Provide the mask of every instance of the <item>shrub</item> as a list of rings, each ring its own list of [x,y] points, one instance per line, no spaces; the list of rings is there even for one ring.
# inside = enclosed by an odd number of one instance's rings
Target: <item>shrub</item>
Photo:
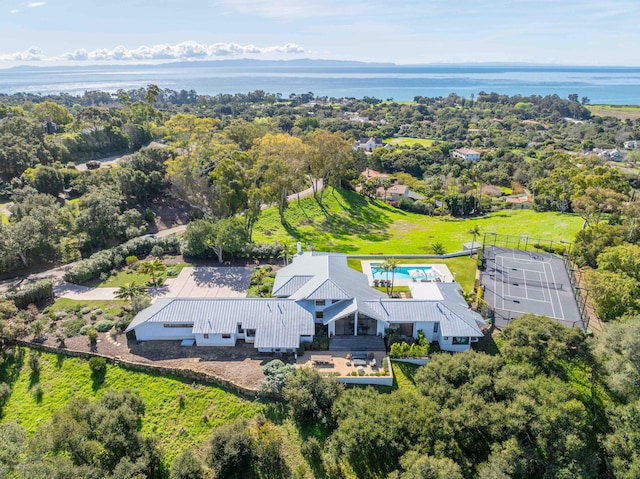
[[[156,257],[161,259],[163,257],[164,253],[164,249],[159,245],[155,245],[152,249],[150,254],[152,255],[150,256]]]
[[[125,258],[125,261],[127,265],[131,265],[137,263],[138,261],[138,257],[134,255],[130,255]]]
[[[89,340],[90,344],[94,345],[97,341],[97,337],[98,333],[96,329],[92,327],[91,326],[88,330],[87,328],[86,334]]]
[[[91,308],[89,307],[82,307],[81,311],[80,309],[80,314],[85,315],[89,314],[91,312]]]
[[[280,360],[276,359],[271,361],[264,366],[263,367],[263,372],[266,378],[260,383],[258,391],[261,396],[279,396],[281,393],[286,381],[287,377],[295,372],[295,366],[285,364]]]
[[[106,332],[113,328],[114,324],[112,320],[104,319],[97,322],[94,327],[99,332]]]
[[[15,305],[18,309],[25,309],[31,304],[53,300],[53,281],[46,279],[30,283],[18,290],[9,292],[4,295],[6,300],[13,301]]]
[[[243,471],[250,470],[252,459],[253,441],[249,433],[246,420],[242,419],[237,419],[236,421],[221,426],[214,429],[210,442],[210,447],[207,457],[207,462],[209,466],[216,470],[216,478],[221,478],[236,477],[237,471]]]
[[[62,326],[65,334],[68,337],[72,337],[77,336],[82,328],[86,323],[84,319],[80,318],[75,318],[64,321]]]
[[[128,257],[135,256],[137,262],[137,257],[149,255],[155,245],[160,245],[165,253],[179,252],[180,245],[178,237],[172,236],[158,238],[147,236],[134,238],[111,249],[103,250],[93,254],[90,258],[78,262],[65,274],[64,280],[74,283],[83,283],[95,278],[99,277],[102,272],[106,273],[119,266],[116,262],[116,256],[122,256],[127,261]]]
[[[29,367],[33,373],[38,373],[40,370],[40,366],[39,355],[33,351],[31,351],[29,355],[28,363]]]
[[[139,295],[133,297],[132,302],[132,310],[134,314],[136,314],[144,309],[145,309],[151,305],[151,300],[150,296],[146,295]]]
[[[89,360],[89,367],[92,372],[98,374],[103,374],[106,370],[107,362],[105,358],[101,357],[91,357]]]
[[[115,324],[116,325],[116,329],[121,332],[124,332],[131,322],[133,318],[132,315],[126,315],[120,318],[119,318]]]
[[[103,314],[103,310],[99,308],[98,308],[94,310],[94,314],[97,316],[99,316]]]
[[[277,241],[270,243],[249,243],[242,248],[242,253],[244,257],[255,259],[277,259],[287,247],[282,243]]]
[[[43,394],[42,384],[38,383],[31,387],[30,391],[38,402],[41,401]]]
[[[156,215],[153,210],[149,209],[151,208],[146,208],[144,215],[144,220],[148,223],[149,223],[153,222],[156,216]]]
[[[170,471],[170,479],[200,479],[204,477],[204,473],[202,465],[199,458],[189,449],[186,449],[172,461]]]
[[[5,383],[0,383],[0,408],[4,405],[11,394],[11,389],[9,385]]]
[[[167,277],[169,277],[173,278],[178,276],[178,268],[174,266],[171,266],[167,268],[166,273]]]
[[[7,300],[0,300],[0,319],[9,319],[17,314],[18,310],[14,302]]]

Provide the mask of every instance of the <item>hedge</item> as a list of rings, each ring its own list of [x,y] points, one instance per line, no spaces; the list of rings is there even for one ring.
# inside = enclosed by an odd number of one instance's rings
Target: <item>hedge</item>
[[[155,246],[160,246],[167,253],[180,253],[180,247],[179,239],[174,236],[170,236],[159,238],[148,236],[142,236],[130,240],[116,247],[100,251],[92,255],[90,258],[82,260],[74,264],[70,270],[66,273],[64,279],[69,282],[79,284],[84,283],[92,279],[99,277],[101,273],[107,273],[121,266],[127,257],[134,256],[140,257],[148,255]]]
[[[30,305],[52,300],[54,296],[53,291],[53,281],[49,279],[45,279],[30,283],[18,290],[6,292],[4,296],[5,300],[13,301],[17,308],[21,309],[25,309]]]

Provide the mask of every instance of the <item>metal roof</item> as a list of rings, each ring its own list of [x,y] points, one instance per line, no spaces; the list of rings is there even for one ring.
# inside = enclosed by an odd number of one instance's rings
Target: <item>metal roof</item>
[[[288,296],[295,299],[339,299],[358,298],[363,300],[384,298],[386,295],[370,287],[366,276],[348,266],[346,255],[338,253],[328,253],[306,252],[294,257],[292,263],[277,272],[274,284],[274,291],[281,295],[280,289],[294,278],[313,276],[310,280],[306,281],[298,290]]]
[[[286,277],[282,276],[280,282],[276,279],[272,293],[272,296],[277,297],[287,297],[293,294],[305,285],[309,281],[314,277],[312,276],[300,276]]]
[[[381,316],[388,322],[439,322],[443,336],[458,336],[479,337],[483,336],[476,320],[476,313],[468,309],[464,312],[458,311],[448,308],[443,301],[400,299],[390,299],[378,301],[368,301],[364,303]]]
[[[182,323],[193,324],[192,334],[235,334],[239,323],[243,329],[256,329],[255,348],[299,348],[300,336],[312,336],[315,331],[312,304],[304,301],[298,302],[286,299],[235,298],[231,299],[190,299],[160,299],[151,307],[138,314],[127,330],[132,329],[144,322],[153,323]]]

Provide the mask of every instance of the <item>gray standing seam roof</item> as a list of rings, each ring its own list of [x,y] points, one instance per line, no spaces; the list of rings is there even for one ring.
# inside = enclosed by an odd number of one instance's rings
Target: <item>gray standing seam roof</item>
[[[243,329],[256,329],[255,348],[298,348],[301,336],[312,336],[315,331],[314,320],[311,303],[282,299],[235,298],[231,299],[206,299],[168,299],[158,300],[156,304],[140,313],[126,330],[131,330],[143,322],[154,323],[182,323],[193,324],[192,334],[235,334],[239,323]]]

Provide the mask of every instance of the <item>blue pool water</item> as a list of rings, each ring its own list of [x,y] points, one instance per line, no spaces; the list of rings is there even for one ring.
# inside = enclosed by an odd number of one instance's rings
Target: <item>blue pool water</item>
[[[412,277],[410,271],[418,270],[422,272],[422,275],[416,276],[417,279],[425,278],[429,280],[435,280],[438,276],[433,270],[432,266],[400,266],[395,269],[395,279],[411,279]],[[378,264],[371,264],[371,270],[373,279],[392,279],[392,273],[390,270],[387,278],[387,273],[385,270],[380,268]]]

